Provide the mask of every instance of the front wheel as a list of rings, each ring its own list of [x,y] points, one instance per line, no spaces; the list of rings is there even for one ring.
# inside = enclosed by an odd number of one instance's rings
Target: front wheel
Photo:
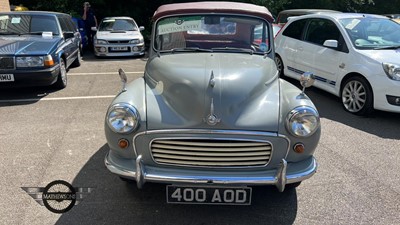
[[[72,67],[79,67],[81,64],[81,50],[79,49],[77,53],[77,57],[72,64]]]
[[[275,61],[277,69],[279,73],[279,77],[283,77],[284,75],[284,68],[282,59],[277,55],[275,57]]]
[[[341,93],[341,97],[343,106],[345,110],[351,113],[358,115],[367,115],[373,112],[373,93],[368,81],[361,77],[353,77],[347,80],[346,80],[343,86]]]
[[[299,182],[287,184],[285,186],[285,190],[289,190],[297,188],[301,183],[301,181]]]
[[[67,73],[66,66],[64,61],[65,60],[61,58],[60,61],[60,72],[59,72],[57,80],[55,84],[53,85],[58,89],[62,89],[66,87],[67,85]]]

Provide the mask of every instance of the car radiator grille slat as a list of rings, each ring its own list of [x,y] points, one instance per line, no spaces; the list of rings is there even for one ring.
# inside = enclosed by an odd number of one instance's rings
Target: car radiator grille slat
[[[0,57],[0,69],[14,69],[14,59],[11,57]]]
[[[202,139],[174,139],[172,140],[156,140],[151,143],[151,150],[154,160],[158,163],[187,166],[204,166],[221,167],[264,166],[269,162],[272,152],[272,147],[270,143],[266,142],[249,141]]]

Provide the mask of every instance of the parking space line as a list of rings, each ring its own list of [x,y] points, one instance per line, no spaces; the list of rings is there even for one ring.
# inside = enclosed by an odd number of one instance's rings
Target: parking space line
[[[0,103],[8,103],[27,102],[32,102],[44,101],[48,101],[67,100],[72,100],[91,99],[96,99],[109,98],[113,98],[116,96],[114,95],[105,95],[103,96],[87,96],[69,97],[64,97],[40,98],[21,99],[20,99],[0,100]]]
[[[118,74],[118,71],[114,71],[116,72],[107,72],[97,73],[99,72],[93,73],[68,73],[68,76],[78,76],[95,75],[105,75],[114,74]],[[145,72],[143,71],[139,71],[135,72],[124,72],[127,74],[142,74]]]

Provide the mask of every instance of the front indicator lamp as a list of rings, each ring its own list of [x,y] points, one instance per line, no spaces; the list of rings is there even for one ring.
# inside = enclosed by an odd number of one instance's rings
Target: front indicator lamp
[[[129,141],[125,139],[120,139],[118,142],[118,146],[122,149],[126,149],[129,145]]]

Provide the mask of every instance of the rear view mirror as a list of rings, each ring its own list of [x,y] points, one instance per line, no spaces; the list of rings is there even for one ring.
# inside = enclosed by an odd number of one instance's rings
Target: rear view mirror
[[[206,16],[204,19],[204,23],[208,25],[213,25],[220,24],[220,17],[216,16]]]

